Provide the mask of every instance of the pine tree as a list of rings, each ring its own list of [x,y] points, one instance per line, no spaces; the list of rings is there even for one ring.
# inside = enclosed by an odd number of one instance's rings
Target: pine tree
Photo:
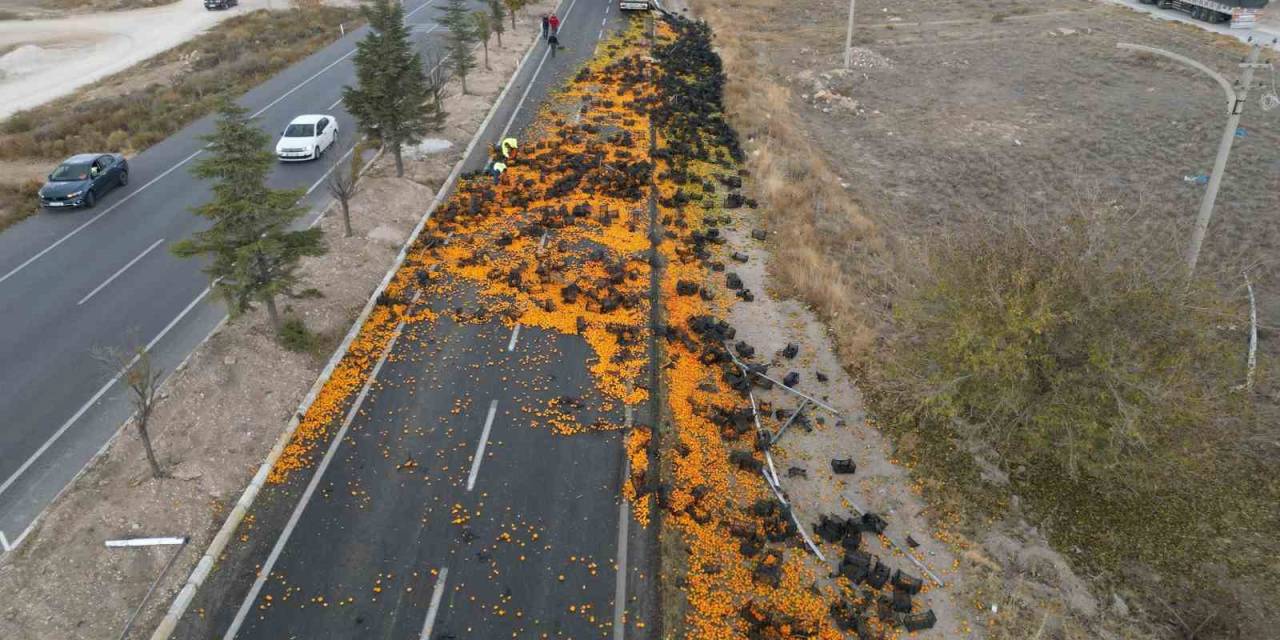
[[[506,13],[502,0],[488,0],[488,4],[491,16],[491,27],[493,32],[496,37],[498,46],[502,48],[502,36],[505,31],[505,27],[504,20]]]
[[[472,13],[473,27],[476,38],[483,44],[484,56],[484,65],[486,69],[490,69],[488,51],[488,43],[492,33],[492,29],[489,14],[482,10],[478,10]]]
[[[468,93],[466,85],[466,75],[476,67],[472,47],[476,39],[473,23],[466,6],[466,0],[448,0],[441,22],[447,27],[449,32],[446,46],[454,75],[460,79],[463,94]]]
[[[279,332],[282,324],[275,302],[277,294],[289,295],[297,281],[296,270],[302,257],[322,254],[325,250],[320,228],[291,232],[289,225],[307,212],[299,201],[303,194],[301,190],[277,190],[266,187],[266,179],[275,159],[268,149],[270,138],[248,116],[245,109],[228,100],[221,108],[215,131],[202,139],[209,143],[209,153],[193,168],[193,175],[212,182],[213,200],[194,209],[195,213],[212,221],[210,228],[176,244],[172,251],[180,257],[208,256],[212,262],[203,270],[210,276],[215,292],[226,301],[232,314],[237,315],[253,308],[255,303],[264,303],[274,329]]]
[[[355,63],[358,87],[345,87],[343,96],[346,107],[367,135],[380,139],[394,154],[398,176],[404,176],[403,146],[418,143],[429,129],[429,115],[424,106],[429,96],[426,77],[420,55],[413,50],[401,5],[393,0],[373,0],[361,7],[361,13],[369,22],[372,31],[357,45]]]

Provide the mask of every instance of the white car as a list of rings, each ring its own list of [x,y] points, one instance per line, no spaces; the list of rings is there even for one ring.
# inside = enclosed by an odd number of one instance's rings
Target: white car
[[[281,161],[317,160],[332,145],[336,142],[338,135],[338,127],[335,117],[328,115],[302,115],[295,118],[286,128],[276,146],[276,154]]]

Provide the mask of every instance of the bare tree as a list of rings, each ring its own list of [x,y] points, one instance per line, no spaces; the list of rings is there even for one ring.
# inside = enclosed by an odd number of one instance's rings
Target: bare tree
[[[358,164],[361,159],[359,154],[353,154],[351,161],[352,165],[350,171],[343,171],[335,160],[325,184],[330,195],[338,201],[342,209],[345,237],[351,237],[353,233],[350,215],[350,202],[359,191],[358,178]]]
[[[163,376],[163,371],[153,365],[149,352],[145,347],[135,346],[126,351],[113,347],[93,349],[93,357],[114,371],[122,371],[121,379],[129,390],[132,404],[135,410],[134,423],[143,444],[153,477],[158,479],[167,477],[157,460],[149,433],[149,421],[156,405],[161,380]]]
[[[475,37],[482,42],[484,50],[484,65],[487,70],[491,70],[489,62],[488,48],[489,42],[493,32],[492,21],[489,13],[482,10],[472,12],[472,19]]]
[[[445,56],[441,55],[438,49],[432,48],[425,53],[425,63],[427,67],[426,82],[426,89],[431,101],[428,111],[428,128],[432,131],[439,131],[443,129],[447,119],[447,113],[444,109],[443,103],[451,77],[451,69],[445,64]]]

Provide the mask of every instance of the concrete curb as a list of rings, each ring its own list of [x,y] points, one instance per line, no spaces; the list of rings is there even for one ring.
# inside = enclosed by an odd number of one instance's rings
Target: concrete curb
[[[200,587],[211,572],[215,561],[223,552],[266,481],[268,474],[280,457],[297,428],[301,416],[305,414],[364,325],[381,295],[405,261],[409,250],[415,243],[433,213],[451,191],[467,160],[535,50],[539,41],[535,38],[520,61],[461,156],[406,241],[402,246],[392,266],[369,298],[360,314],[297,409],[284,430],[217,533],[152,635],[150,640],[168,640]]]

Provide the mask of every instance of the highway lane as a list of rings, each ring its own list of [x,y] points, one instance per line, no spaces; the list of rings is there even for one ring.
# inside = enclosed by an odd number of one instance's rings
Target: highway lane
[[[532,412],[565,395],[582,399],[579,424],[605,419],[618,426],[626,421],[622,407],[605,409],[586,367],[594,356],[582,339],[525,328],[517,335],[499,322],[457,324],[442,313],[436,323],[407,326],[380,368],[367,396],[349,411],[350,421],[317,469],[294,474],[286,484],[266,487],[251,512],[252,527],[241,531],[195,599],[174,638],[267,638],[290,637],[375,638],[619,637],[612,628],[616,604],[635,609],[652,588],[634,567],[625,574],[628,596],[615,604],[620,545],[646,543],[644,534],[618,535],[623,456],[619,431],[591,431],[567,437],[529,426]],[[535,78],[538,58],[528,64],[481,140],[496,140],[511,120],[518,135],[544,97],[592,53],[595,38],[624,22],[607,3],[565,0],[574,6],[561,30],[580,44],[547,61]],[[423,302],[434,309],[477,309],[476,301],[465,295],[449,300]],[[480,147],[464,166],[475,169],[485,161]],[[637,548],[630,557],[646,558],[647,550]]]
[[[188,172],[203,144],[198,137],[212,130],[213,117],[200,120],[130,160],[131,184],[108,195],[94,210],[42,213],[0,234],[0,410],[0,530],[11,543],[132,413],[123,390],[111,383],[113,374],[91,356],[93,348],[149,342],[156,364],[170,372],[225,316],[220,304],[201,294],[208,285],[198,262],[173,258],[168,247],[206,224],[189,210],[207,199],[207,188]],[[261,127],[275,137],[296,114],[312,112],[333,113],[340,123],[341,139],[322,162],[278,165],[269,182],[279,188],[315,188],[305,201],[314,207],[329,199],[318,183],[334,159],[349,151],[356,138],[356,127],[339,103],[342,87],[355,81],[350,52],[365,31],[362,27],[243,95],[240,102],[258,116]],[[406,4],[407,21],[414,25],[414,42],[423,50],[444,35],[436,26],[439,0],[418,0]]]

